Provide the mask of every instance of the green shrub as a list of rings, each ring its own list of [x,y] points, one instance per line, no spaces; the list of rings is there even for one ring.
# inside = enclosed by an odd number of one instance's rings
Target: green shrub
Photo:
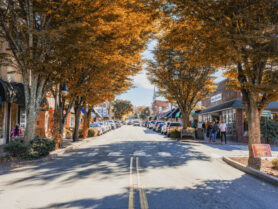
[[[29,152],[30,148],[30,146],[26,144],[24,144],[19,140],[16,140],[12,141],[4,147],[4,151],[8,153],[9,156],[20,158],[26,158]]]
[[[53,149],[54,151],[55,146],[55,142],[53,140],[45,138],[39,137],[35,137],[34,139],[30,141],[30,146],[31,150],[30,150],[29,154],[31,158],[39,158],[39,157],[48,155]]]
[[[275,160],[274,158],[271,162],[273,167],[274,168],[278,169],[278,158],[277,158]]]
[[[95,128],[92,127],[88,129],[88,137],[94,137],[98,135],[98,130]]]

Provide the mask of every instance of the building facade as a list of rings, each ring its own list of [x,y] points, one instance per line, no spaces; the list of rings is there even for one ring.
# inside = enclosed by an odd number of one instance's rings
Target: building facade
[[[210,94],[208,98],[202,101],[202,105],[206,108],[200,112],[198,118],[199,122],[210,122],[214,121],[218,122],[223,121],[227,124],[227,135],[230,140],[246,142],[248,139],[248,126],[247,117],[242,104],[242,96],[240,92],[236,92],[230,89],[229,90],[225,84],[225,80],[217,84],[217,88],[214,92]],[[277,118],[278,108],[278,102],[271,102],[265,109],[264,113],[270,113],[267,115],[262,113],[262,117],[268,117],[272,119]]]

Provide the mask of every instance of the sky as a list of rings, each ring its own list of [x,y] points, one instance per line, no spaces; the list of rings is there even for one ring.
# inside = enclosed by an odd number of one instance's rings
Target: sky
[[[131,101],[132,104],[137,107],[138,106],[150,106],[153,101],[154,87],[150,82],[147,77],[147,73],[145,69],[143,69],[143,70],[133,77],[133,85],[135,86],[126,92],[116,97],[116,99],[122,99]],[[156,41],[150,41],[147,48],[142,54],[144,59],[151,59],[153,58],[153,54],[152,52],[157,44]],[[220,71],[215,74],[216,78],[217,77],[215,81],[218,82],[224,79],[222,76],[222,72]]]

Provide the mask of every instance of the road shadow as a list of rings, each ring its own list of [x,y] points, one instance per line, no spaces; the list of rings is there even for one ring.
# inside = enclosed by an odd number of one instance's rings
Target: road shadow
[[[80,148],[63,156],[60,156],[55,160],[22,168],[6,171],[1,171],[0,175],[23,172],[33,174],[26,177],[19,177],[7,182],[6,185],[14,185],[16,184],[25,186],[29,183],[31,185],[42,185],[62,177],[60,181],[65,184],[73,182],[77,180],[92,177],[100,180],[127,175],[129,172],[130,157],[139,152],[138,157],[143,158],[151,159],[152,163],[142,165],[142,172],[145,172],[149,168],[162,168],[181,166],[185,165],[190,161],[196,160],[203,161],[209,161],[212,159],[201,152],[194,150],[194,144],[189,144],[185,146],[174,141],[125,141],[122,142],[109,144],[85,148]],[[161,153],[171,153],[169,157],[158,155]],[[67,178],[63,178],[65,174],[67,174]]]
[[[47,205],[40,208],[31,208],[34,209],[58,209],[71,208],[90,209],[117,209],[127,208],[128,206],[128,193],[124,193],[126,194],[121,194],[113,195],[99,199],[88,198],[64,202],[59,202]]]
[[[150,209],[236,209],[245,209],[249,208],[256,209],[277,209],[278,205],[277,200],[278,192],[277,187],[271,185],[267,183],[264,183],[246,174],[238,178],[231,180],[199,180],[198,183],[190,186],[177,189],[178,188],[165,188],[159,187],[145,190],[148,203]],[[101,199],[81,199],[70,201],[53,203],[37,209],[71,208],[110,209],[128,208],[128,199],[127,194],[120,194],[108,196]],[[139,208],[139,199],[135,197],[135,204],[136,208]]]
[[[214,180],[200,181],[200,183],[184,189],[172,189],[158,188],[147,190],[147,197],[149,201],[149,208],[174,209],[184,209],[188,208],[193,209],[234,209],[234,208],[241,209],[245,209],[249,208],[256,209],[274,209],[278,208],[278,203],[276,199],[278,195],[278,190],[275,186],[265,183],[246,174],[241,177],[233,180]]]

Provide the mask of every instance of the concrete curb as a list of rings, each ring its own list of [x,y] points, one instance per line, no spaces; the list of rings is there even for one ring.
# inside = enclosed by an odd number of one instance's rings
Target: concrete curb
[[[205,144],[218,145],[222,145],[222,144],[218,142],[214,143],[211,143],[203,141],[190,140],[182,139],[183,140],[179,140],[177,141],[183,142],[196,143]]]
[[[233,167],[234,167],[244,172],[252,175],[264,181],[266,181],[276,186],[278,186],[278,178],[262,172],[253,168],[244,165],[231,159],[227,157],[223,157],[222,160]]]
[[[66,153],[70,152],[74,150],[82,144],[89,141],[91,137],[83,140],[78,143],[71,145],[65,148],[60,149],[50,152],[51,153],[47,156],[39,159],[26,161],[14,162],[8,163],[8,165],[1,167],[0,166],[1,170],[9,170],[13,169],[17,167],[22,167],[26,165],[31,165],[29,164],[44,162],[55,159],[56,158]]]

